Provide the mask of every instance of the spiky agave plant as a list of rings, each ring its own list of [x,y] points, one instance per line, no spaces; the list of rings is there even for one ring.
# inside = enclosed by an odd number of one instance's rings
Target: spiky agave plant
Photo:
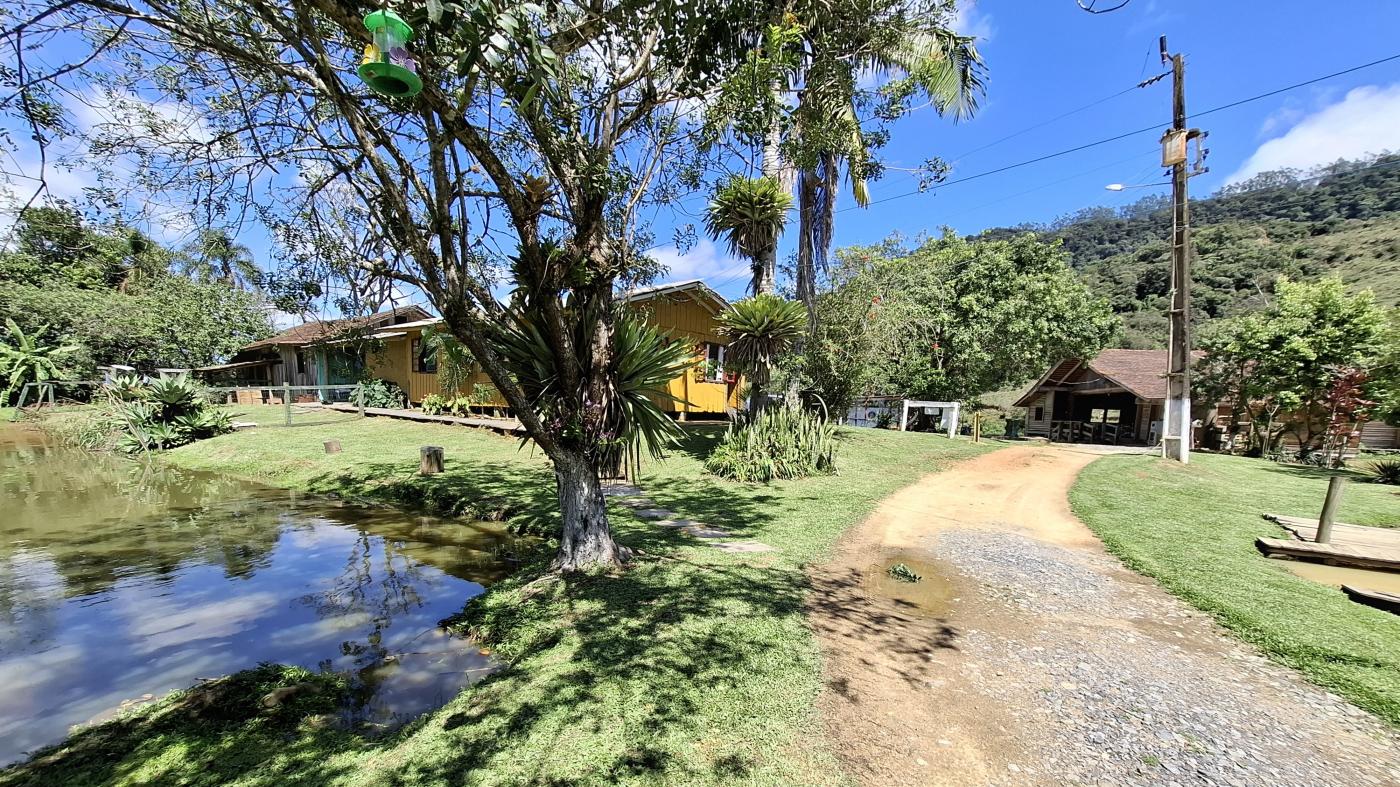
[[[792,206],[792,196],[772,177],[750,178],[735,175],[719,187],[708,207],[706,217],[706,230],[714,240],[726,242],[730,251],[749,260],[754,274],[749,288],[756,294],[771,292],[774,285],[773,274],[765,261],[771,259],[787,222],[787,216]]]
[[[614,317],[611,369],[602,401],[588,403],[591,416],[583,423],[558,422],[556,403],[566,397],[585,396],[580,390],[564,390],[557,371],[554,350],[536,324],[513,310],[497,345],[503,360],[534,406],[554,428],[587,446],[597,469],[616,469],[626,452],[644,447],[656,458],[681,435],[679,426],[658,407],[659,402],[678,400],[666,391],[667,383],[688,370],[695,362],[687,344],[669,341],[666,335],[624,311]],[[580,336],[572,344],[580,352],[586,352],[590,344]],[[589,325],[591,320],[577,320],[576,325]]]
[[[750,414],[755,415],[761,409],[764,393],[778,356],[787,351],[804,335],[806,323],[805,309],[800,302],[786,301],[776,295],[760,294],[734,303],[718,316],[719,332],[731,340],[726,349],[727,363],[745,375],[750,383]]]

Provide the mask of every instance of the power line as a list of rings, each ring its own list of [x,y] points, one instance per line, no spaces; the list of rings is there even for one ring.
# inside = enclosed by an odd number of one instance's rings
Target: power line
[[[1148,126],[1016,163],[948,181],[930,187],[871,201],[867,205],[878,204],[934,191],[953,185],[960,184],[1060,157],[1162,128],[1161,123]],[[1200,117],[1236,107],[1295,89],[1400,59],[1400,52],[1390,56],[1235,101],[1194,114],[1192,117]],[[849,206],[836,212],[844,212],[856,209],[863,206]]]
[[[1138,89],[1138,85],[1133,85],[1123,90],[1098,100],[1023,129],[976,148],[965,152],[951,159],[952,164],[958,162],[974,154],[1053,123],[1092,108]]]

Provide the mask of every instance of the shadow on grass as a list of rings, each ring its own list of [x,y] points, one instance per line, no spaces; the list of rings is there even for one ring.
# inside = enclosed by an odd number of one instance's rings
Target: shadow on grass
[[[1293,478],[1320,480],[1325,481],[1333,477],[1342,477],[1350,481],[1358,483],[1368,483],[1371,479],[1366,473],[1347,468],[1337,469],[1297,464],[1287,464],[1263,460],[1259,460],[1267,471],[1281,474]]]
[[[223,784],[254,770],[276,755],[278,765],[253,783],[285,784],[294,779],[309,784],[328,784],[350,772],[327,761],[326,754],[354,745],[358,737],[322,723],[335,710],[345,683],[336,677],[278,665],[262,665],[172,695],[154,705],[103,724],[79,730],[63,743],[40,752],[31,761],[0,773],[0,784],[6,787],[62,785],[74,787],[120,783],[139,784]],[[273,708],[263,702],[270,691],[288,692]]]
[[[493,677],[481,695],[485,702],[457,703],[441,716],[440,724],[451,745],[452,757],[427,766],[410,758],[404,780],[444,781],[489,767],[500,754],[500,738],[591,736],[598,740],[589,763],[565,777],[543,761],[515,775],[528,784],[610,783],[647,774],[664,774],[671,781],[746,773],[752,766],[752,754],[740,750],[709,757],[690,748],[697,738],[717,735],[713,713],[732,709],[737,698],[772,691],[791,677],[786,672],[803,657],[795,641],[773,643],[764,626],[740,621],[784,621],[797,635],[807,583],[798,571],[783,569],[714,565],[663,557],[641,560],[621,574],[547,578],[498,595],[466,613],[467,627],[483,639],[499,642],[504,654],[520,648],[521,667]],[[531,630],[542,621],[549,623],[522,641],[511,633]]]
[[[626,571],[563,576],[543,574],[543,560],[498,584],[470,604],[455,626],[468,631],[505,663],[502,670],[455,697],[441,710],[387,738],[372,741],[306,726],[268,728],[255,717],[218,725],[168,724],[144,713],[75,737],[55,757],[0,775],[0,785],[148,783],[283,785],[294,784],[612,784],[624,781],[687,783],[769,778],[773,750],[791,746],[791,730],[783,723],[809,711],[814,653],[803,626],[810,581],[796,566],[735,564],[677,557],[677,547],[696,542],[680,532],[615,514],[621,541],[644,552]],[[439,510],[450,501],[506,503],[516,515],[554,515],[553,476],[545,469],[449,458],[443,474],[421,478],[411,463],[374,463],[312,479],[311,491],[367,498]],[[742,532],[742,523],[769,522],[781,513],[774,495],[735,492],[712,480],[661,478],[656,496],[686,496],[686,513]],[[835,577],[820,588],[825,616],[851,627],[898,627],[901,613],[861,607],[847,610],[843,599],[859,592],[859,576]],[[692,431],[684,449],[699,457],[717,440],[718,428]],[[926,642],[900,645],[920,652],[950,646],[956,633],[949,629]]]

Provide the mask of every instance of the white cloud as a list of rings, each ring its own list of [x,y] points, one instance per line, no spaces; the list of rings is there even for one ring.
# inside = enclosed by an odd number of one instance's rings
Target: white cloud
[[[1341,100],[1298,120],[1287,132],[1264,143],[1227,179],[1227,183],[1242,181],[1258,173],[1288,167],[1303,169],[1330,163],[1342,158],[1353,159],[1369,154],[1400,149],[1400,83],[1385,87],[1365,86],[1353,89]],[[1267,128],[1277,127],[1280,119],[1273,116],[1264,122]]]
[[[967,1],[958,6],[950,26],[954,31],[962,35],[976,37],[978,46],[984,44],[994,36],[995,30],[991,15],[981,12],[978,8],[978,3],[974,0]]]
[[[669,279],[677,281],[696,279],[703,279],[712,284],[738,276],[747,275],[748,269],[747,263],[724,254],[711,240],[702,238],[684,255],[674,245],[651,251],[650,255],[669,270]]]

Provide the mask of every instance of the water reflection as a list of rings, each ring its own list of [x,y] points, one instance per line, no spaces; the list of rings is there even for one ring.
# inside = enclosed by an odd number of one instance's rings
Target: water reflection
[[[215,475],[184,472],[58,448],[30,429],[0,426],[0,764],[63,737],[71,725],[108,717],[125,706],[268,660],[347,672],[355,676],[356,690],[343,718],[370,727],[390,727],[437,705],[490,668],[488,660],[468,644],[437,629],[435,624],[509,570],[510,537],[495,526],[459,523],[297,496]]]

